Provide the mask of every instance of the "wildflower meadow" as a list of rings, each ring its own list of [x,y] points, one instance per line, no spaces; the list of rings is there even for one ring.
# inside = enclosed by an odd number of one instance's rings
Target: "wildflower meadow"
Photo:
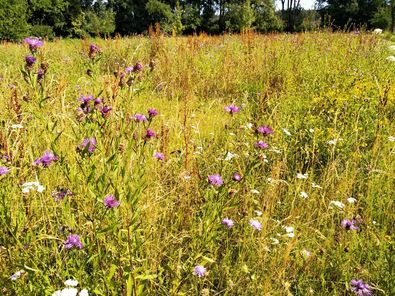
[[[32,37],[13,43],[0,43],[0,204],[0,295],[205,295],[395,295],[394,273],[395,119],[395,42],[382,34],[321,32],[261,35],[252,33],[217,36],[166,37],[152,31],[147,37],[47,41]]]

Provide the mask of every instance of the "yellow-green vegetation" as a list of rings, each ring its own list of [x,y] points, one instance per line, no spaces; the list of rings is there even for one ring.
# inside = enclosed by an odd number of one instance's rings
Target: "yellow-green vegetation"
[[[36,61],[25,62],[25,56],[30,55],[27,44],[0,44],[0,154],[0,295],[50,295],[64,288],[64,280],[73,279],[79,281],[78,289],[87,289],[90,295],[352,295],[370,295],[367,291],[356,294],[355,279],[362,280],[375,295],[394,295],[393,284],[394,252],[393,236],[395,177],[395,63],[391,63],[389,43],[375,34],[308,33],[295,35],[261,35],[173,37],[152,36],[107,40],[61,40],[46,42],[33,53]],[[147,115],[148,108],[156,108],[158,116]],[[27,182],[39,182],[28,187]]]

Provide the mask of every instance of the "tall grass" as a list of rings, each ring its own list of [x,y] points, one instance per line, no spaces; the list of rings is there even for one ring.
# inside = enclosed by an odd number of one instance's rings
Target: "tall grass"
[[[25,45],[5,43],[0,46],[0,125],[0,151],[3,158],[1,165],[10,169],[10,173],[0,176],[0,295],[49,295],[63,288],[65,279],[75,279],[93,295],[351,295],[350,280],[357,277],[369,284],[375,295],[393,295],[394,242],[393,238],[395,174],[395,130],[394,65],[387,60],[389,43],[377,36],[347,34],[307,33],[295,35],[253,35],[211,37],[205,36],[164,38],[159,35],[109,40],[61,40],[46,43],[39,51],[28,81],[21,72],[28,49]],[[113,110],[105,118],[97,110],[87,115],[77,112],[81,95],[99,97]],[[60,158],[47,168],[32,163],[48,149]],[[134,74],[134,80],[120,82],[120,76],[126,67],[141,62],[143,70]],[[135,113],[146,114],[149,107],[158,109],[159,115],[146,122],[138,123],[132,118]],[[78,234],[84,247],[66,250],[64,242],[70,234]],[[22,193],[22,183],[36,181],[46,188],[43,192]],[[96,137],[96,150],[90,153],[80,148],[86,137]],[[36,79],[37,66],[44,61],[50,65],[41,84]],[[107,209],[102,200],[110,194],[121,202],[119,207]],[[208,175],[219,174],[225,182],[219,188],[208,183]],[[269,125],[275,133],[265,137],[254,132],[261,125]],[[342,219],[355,220],[360,230],[348,230],[341,226]],[[90,42],[101,48],[100,58],[88,58]],[[67,188],[73,193],[56,202],[53,195]],[[241,111],[232,115],[225,112],[224,107],[231,104],[239,106]],[[193,273],[196,265],[203,265],[208,272],[200,278]],[[253,144],[259,140],[267,141],[269,149],[257,149]],[[249,225],[251,218],[263,224],[260,232]],[[221,222],[223,218],[231,218],[235,225],[228,229]],[[158,135],[148,140],[145,136],[148,127]],[[231,179],[237,171],[243,176],[239,183]],[[154,152],[164,153],[165,161],[153,157]],[[24,271],[19,278],[12,280],[11,275],[20,270]],[[305,179],[296,178],[298,173],[308,175]],[[340,201],[345,207],[339,208],[333,201]]]

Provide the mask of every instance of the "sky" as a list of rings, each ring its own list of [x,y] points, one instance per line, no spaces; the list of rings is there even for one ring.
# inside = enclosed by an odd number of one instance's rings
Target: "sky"
[[[301,6],[305,9],[309,9],[314,7],[315,0],[301,0],[300,2]],[[281,2],[280,0],[276,0],[276,7],[277,9],[281,9]]]

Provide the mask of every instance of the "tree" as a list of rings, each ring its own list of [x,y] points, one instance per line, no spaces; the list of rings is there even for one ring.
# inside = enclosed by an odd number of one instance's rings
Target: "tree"
[[[0,0],[0,39],[12,40],[16,40],[20,39],[24,37],[28,34],[29,28],[27,10],[28,8],[26,0]]]

